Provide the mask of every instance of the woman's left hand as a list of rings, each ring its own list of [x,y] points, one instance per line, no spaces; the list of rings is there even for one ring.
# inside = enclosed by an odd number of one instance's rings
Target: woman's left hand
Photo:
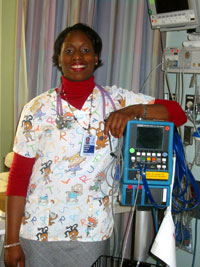
[[[134,105],[112,112],[106,120],[104,134],[107,135],[109,134],[109,130],[113,136],[117,138],[121,138],[122,136],[128,121],[135,118],[137,116],[138,118],[140,114],[143,114],[143,105]]]

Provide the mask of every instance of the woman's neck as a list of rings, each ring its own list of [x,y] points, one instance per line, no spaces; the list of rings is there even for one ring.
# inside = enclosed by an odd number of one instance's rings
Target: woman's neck
[[[87,80],[78,82],[74,82],[67,80],[63,75],[62,77],[62,88],[61,97],[65,100],[71,105],[75,107],[80,110],[84,104],[89,95],[91,94],[95,86],[94,80],[94,76]]]

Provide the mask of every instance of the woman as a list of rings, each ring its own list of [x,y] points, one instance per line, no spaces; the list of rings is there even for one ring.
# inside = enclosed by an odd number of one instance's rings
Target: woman
[[[103,88],[95,83],[93,74],[96,69],[102,65],[101,56],[102,42],[98,34],[92,29],[86,25],[79,23],[60,33],[55,43],[54,48],[53,62],[62,73],[62,81],[60,86],[36,97],[24,107],[18,127],[14,147],[14,159],[10,173],[7,191],[7,220],[5,246],[5,266],[25,265],[29,267],[50,266],[57,267],[90,266],[101,254],[105,254],[113,228],[113,220],[111,208],[112,188],[108,185],[112,184],[110,165],[112,161],[111,146],[114,151],[117,147],[118,139],[122,136],[128,120],[136,118],[164,120],[172,120],[177,127],[186,121],[185,114],[176,102],[156,100],[152,97],[131,92],[114,86]]]

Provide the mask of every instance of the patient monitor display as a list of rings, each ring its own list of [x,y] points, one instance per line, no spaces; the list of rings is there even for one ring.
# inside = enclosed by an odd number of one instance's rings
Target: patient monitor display
[[[163,135],[163,130],[162,128],[146,127],[138,127],[137,130],[136,143],[136,147],[139,149],[162,149]]]
[[[199,18],[199,0],[175,0],[177,1],[171,0],[147,0],[148,4],[150,18],[150,22],[152,27],[152,29],[159,29],[162,31],[183,30],[190,29],[194,29],[198,27],[200,23]]]

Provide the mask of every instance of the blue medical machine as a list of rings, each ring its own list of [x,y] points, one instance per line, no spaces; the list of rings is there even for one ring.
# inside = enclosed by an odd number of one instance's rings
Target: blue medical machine
[[[125,134],[124,145],[124,167],[120,193],[120,201],[122,205],[134,205],[136,199],[136,205],[141,206],[154,206],[157,208],[164,208],[169,205],[173,170],[173,146],[174,126],[172,122],[156,121],[132,120],[128,122]]]

